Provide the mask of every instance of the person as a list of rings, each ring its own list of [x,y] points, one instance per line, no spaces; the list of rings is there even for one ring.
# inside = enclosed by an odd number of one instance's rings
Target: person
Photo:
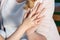
[[[37,37],[39,38],[39,37],[42,38],[42,37],[39,36],[43,35],[47,40],[60,40],[60,38],[59,38],[59,33],[58,33],[54,20],[53,20],[53,13],[54,13],[54,9],[55,9],[55,3],[54,3],[55,1],[54,0],[39,0],[41,3],[45,4],[46,6],[45,6],[46,7],[46,11],[44,13],[39,16],[45,15],[45,17],[43,18],[43,20],[41,21],[40,25],[36,31],[36,33],[34,32],[30,34],[30,32],[32,32],[32,29],[31,29],[27,31],[27,35],[28,35],[28,37],[30,40],[35,40]],[[37,32],[39,35],[36,35]],[[37,39],[37,40],[39,40]],[[36,35],[36,36],[35,35]],[[42,39],[41,40],[42,40]]]
[[[45,6],[47,9],[45,10],[45,13],[41,13],[40,16],[42,16],[45,15],[45,16],[42,21],[40,21],[40,26],[36,28],[34,27],[34,28],[32,28],[29,30],[26,31],[26,34],[27,34],[29,40],[59,40],[59,36],[55,25],[52,16],[53,16],[53,11],[54,11],[54,0],[37,0],[36,2],[38,2],[39,1],[41,3],[42,2],[44,4],[43,6],[45,5],[47,5]],[[24,12],[22,11],[22,6],[25,6],[23,5],[24,4],[24,2],[21,3],[17,3],[15,0],[12,0],[12,3],[11,0],[9,0],[7,1],[5,0],[6,2],[2,2],[2,9],[3,11],[2,11],[2,15],[4,20],[4,26],[6,29],[7,38],[9,37],[10,40],[12,38],[12,39],[15,40],[15,39],[13,39],[12,35],[13,36],[14,31],[16,30],[16,25],[18,25],[18,24],[20,25],[19,23],[22,23],[22,19],[20,19],[20,22],[19,22],[19,19],[20,17],[22,18],[21,15],[23,15],[23,13],[20,12]],[[42,6],[41,5],[39,9],[41,10]],[[16,16],[16,15],[19,15],[20,16],[19,18],[17,18],[18,16]],[[16,22],[16,18],[18,21]],[[20,15],[18,13],[21,13]],[[15,15],[14,17],[13,15]],[[18,38],[17,36],[16,38]],[[20,5],[20,4],[22,4]],[[7,5],[9,5],[7,6]],[[17,13],[15,14],[15,13]],[[7,15],[7,14],[9,14]],[[8,16],[10,16],[8,17]],[[7,18],[5,19],[5,18]],[[14,24],[12,25],[12,24]],[[12,26],[14,26],[12,27]],[[37,29],[37,28],[39,28]],[[13,30],[13,29],[15,29]],[[12,4],[12,5],[11,4]],[[20,7],[21,6],[21,7]],[[19,10],[18,9],[19,9]],[[8,11],[7,11],[8,10]],[[18,10],[18,11],[17,10]],[[25,11],[25,10],[24,10]],[[47,24],[48,24],[48,25]],[[16,33],[16,32],[15,32]],[[21,35],[21,34],[20,34]],[[10,36],[10,37],[9,37]],[[14,36],[15,37],[15,36]],[[46,39],[45,39],[46,38]]]
[[[6,31],[4,32],[3,30],[0,31],[0,34],[1,34],[0,38],[2,38],[1,40],[7,39],[6,40],[18,40],[21,39],[21,40],[26,40],[24,38],[21,37],[24,36],[23,34],[27,31],[29,28],[37,26],[38,24],[40,24],[40,21],[41,20],[39,15],[40,15],[40,12],[38,11],[38,9],[40,7],[40,3],[37,3],[37,5],[32,9],[31,10],[28,10],[28,12],[27,13],[30,14],[26,17],[24,16],[24,20],[23,20],[23,16],[25,12],[24,12],[25,10],[23,9],[25,1],[22,2],[22,3],[17,3],[16,0],[4,0],[4,1],[3,0],[1,5],[1,13],[2,13],[2,17],[3,17],[3,25],[4,25],[4,27],[5,27]],[[41,10],[41,14],[43,11],[42,10],[44,10],[44,8]],[[12,2],[12,5],[11,5]],[[17,10],[19,10],[17,11]],[[7,14],[5,15],[5,14]],[[33,16],[33,15],[35,15]],[[34,20],[36,20],[34,21]],[[27,14],[26,14],[27,15]],[[32,20],[33,20],[33,21]],[[28,24],[27,24],[28,23]],[[36,23],[36,24],[35,24]],[[2,37],[3,37],[3,38]]]

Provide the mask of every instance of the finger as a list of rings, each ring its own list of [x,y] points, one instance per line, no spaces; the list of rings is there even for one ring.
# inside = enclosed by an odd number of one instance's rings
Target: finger
[[[43,13],[47,10],[44,8],[41,13],[40,15],[40,12],[36,13],[32,18],[32,20],[34,20],[41,17],[44,17]],[[41,16],[41,14],[42,14],[42,15]]]
[[[46,8],[43,8],[43,9],[38,16],[38,18],[39,18],[45,15],[44,12],[45,14]]]
[[[39,10],[38,8],[37,12],[41,12],[45,7],[44,3],[43,5],[42,3],[39,7]]]
[[[26,12],[24,15],[24,20],[26,18],[27,14]]]
[[[28,10],[24,15],[24,19],[27,18],[27,17],[29,13],[30,9],[28,9]]]
[[[41,20],[42,19],[39,19],[35,20],[35,22],[36,25],[39,23],[37,22]]]
[[[39,13],[35,13],[37,14],[33,15],[32,19],[34,20],[38,17]]]
[[[28,16],[31,17],[35,14],[35,13],[39,7],[40,3],[39,3],[32,9],[34,10],[30,12],[32,13]]]
[[[42,17],[35,19],[36,23],[36,24],[40,24],[41,20],[43,20],[45,16],[42,16]]]
[[[37,10],[41,3],[39,2],[30,10],[33,11],[37,11]]]
[[[38,29],[40,22],[41,24],[40,20],[41,21],[43,17],[42,18],[38,18],[38,19],[34,21],[36,25],[28,30],[29,33],[30,31],[30,34],[36,31],[37,27]],[[39,22],[38,23],[38,21],[39,21]]]

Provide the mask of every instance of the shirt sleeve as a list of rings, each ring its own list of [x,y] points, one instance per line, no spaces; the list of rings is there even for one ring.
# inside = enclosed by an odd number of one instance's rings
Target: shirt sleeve
[[[2,30],[0,30],[0,35],[4,38],[6,38],[6,33]]]
[[[38,29],[37,28],[36,32],[43,35],[48,39],[46,40],[59,40],[59,35],[55,24],[53,18],[54,7],[55,3],[54,5],[54,0],[43,0],[41,1],[45,4],[43,5],[47,5],[44,7],[46,7],[46,11],[42,14],[41,13],[41,17],[42,15],[46,15],[45,16],[41,22]]]

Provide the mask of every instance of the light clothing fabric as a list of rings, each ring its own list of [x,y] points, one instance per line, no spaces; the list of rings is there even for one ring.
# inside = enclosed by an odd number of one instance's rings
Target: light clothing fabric
[[[2,30],[0,30],[0,35],[4,37],[5,38],[6,37],[6,33]]]
[[[6,1],[4,1],[4,4],[2,0],[2,4],[1,7],[2,7],[2,17],[3,17],[4,26],[6,28],[6,37],[8,37],[14,33],[18,27],[22,23],[23,17],[24,16],[25,10],[23,9],[24,6],[26,1],[23,2],[21,3],[17,3],[16,0],[6,0]],[[25,40],[26,36],[24,34],[21,40]],[[11,4],[13,4],[11,5]],[[25,37],[25,38],[24,37]],[[23,38],[24,38],[24,39]]]
[[[56,25],[55,24],[53,18],[54,7],[55,6],[54,1],[54,0],[44,0],[44,4],[46,5],[47,10],[45,11],[46,12],[40,15],[45,15],[45,17],[41,22],[39,28],[37,30],[38,33],[44,35],[47,39],[48,40],[60,40],[59,36]]]
[[[4,22],[4,26],[6,29],[6,37],[8,37],[15,32],[18,27],[22,22],[25,11],[26,12],[23,8],[25,4],[26,1],[25,1],[21,3],[17,3],[16,0],[5,0],[4,2],[3,0],[1,6],[2,10],[2,14]],[[37,2],[43,3],[47,10],[46,9],[45,13],[44,13],[39,16],[45,15],[44,19],[42,20],[39,27],[36,31],[38,33],[44,35],[47,39],[48,40],[60,40],[59,37],[59,35],[55,24],[52,17],[53,17],[54,7],[54,0],[38,0],[35,2],[35,6]],[[25,39],[24,38],[24,40],[25,40]]]

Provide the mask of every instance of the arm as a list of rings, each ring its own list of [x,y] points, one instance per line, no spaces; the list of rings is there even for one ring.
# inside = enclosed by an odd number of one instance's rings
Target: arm
[[[0,34],[0,40],[4,40],[4,39]]]
[[[26,30],[25,25],[21,26],[20,27],[8,38],[6,39],[8,40],[18,40],[22,37]]]
[[[45,0],[43,2],[46,5],[46,11],[43,14],[41,14],[41,17],[42,15],[45,15],[45,16],[43,20],[41,20],[40,27],[37,29],[37,31],[36,31],[38,34],[35,33],[34,31],[34,33],[35,35],[33,35],[33,33],[31,33],[30,35],[28,35],[29,38],[31,37],[33,40],[35,36],[35,39],[38,38],[40,40],[39,38],[39,35],[41,37],[40,35],[42,35],[43,38],[46,38],[48,40],[50,39],[50,40],[53,40],[54,39],[54,40],[59,40],[59,35],[56,26],[54,22],[52,16],[53,16],[53,12],[54,12],[54,0]],[[28,32],[27,34],[29,34]],[[31,34],[32,36],[30,36]],[[36,35],[38,35],[37,37]],[[53,35],[53,38],[52,38]],[[29,31],[29,30],[28,31]],[[54,35],[55,35],[55,36]],[[29,37],[30,36],[30,37]],[[44,37],[43,36],[44,36]]]
[[[46,37],[44,35],[42,35],[35,32],[38,27],[38,26],[33,28],[31,28],[30,29],[26,31],[26,34],[27,34],[29,40],[46,40]],[[44,4],[41,4],[38,10],[37,10],[40,11],[40,13],[43,8],[46,8],[43,6]],[[40,24],[41,24],[42,19],[44,19],[46,16],[44,16],[45,17],[40,20]],[[44,14],[46,10],[46,9],[41,14]],[[41,16],[39,15],[41,17]],[[36,25],[35,25],[36,26]],[[40,26],[40,25],[39,25]]]
[[[45,38],[46,37],[42,35],[35,32],[33,32],[33,33],[29,35],[30,34],[27,34],[28,38],[28,40],[48,40]]]
[[[54,7],[55,3],[54,5],[54,0],[45,0],[44,3],[48,5],[46,7],[47,9],[45,13],[43,14],[47,16],[42,20],[42,21],[39,28],[38,28],[36,32],[40,34],[45,36],[47,39],[48,40],[59,40],[59,35],[55,24],[53,18]]]
[[[40,21],[40,18],[39,19],[36,18],[38,16],[39,13],[38,14],[35,14],[36,13],[36,11],[38,9],[38,6],[41,6],[39,5],[40,3],[37,4],[37,6],[34,9],[33,11],[29,11],[27,13],[31,13],[28,15],[28,17],[24,17],[24,19],[23,22],[21,26],[19,26],[19,28],[9,38],[7,38],[7,40],[18,40],[21,39],[22,35],[24,34],[26,30],[34,26],[34,25],[37,25],[39,22],[36,21]],[[34,14],[35,14],[35,15]],[[33,16],[34,15],[34,16]],[[37,23],[36,23],[37,22]],[[27,24],[28,23],[28,24]]]
[[[39,27],[33,27],[35,28],[31,28],[28,30],[26,32],[28,39],[29,40],[47,40],[45,36],[40,34],[34,31]]]

